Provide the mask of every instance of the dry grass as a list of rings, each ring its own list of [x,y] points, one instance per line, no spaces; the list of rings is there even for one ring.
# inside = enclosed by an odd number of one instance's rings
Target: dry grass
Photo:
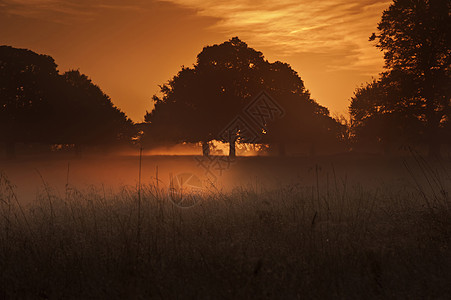
[[[120,193],[112,194],[100,189],[79,190],[68,186],[64,196],[56,197],[46,185],[34,204],[23,207],[15,197],[14,188],[3,173],[0,177],[0,299],[80,299],[138,299],[142,298],[181,299],[201,298],[206,299],[256,298],[311,299],[414,298],[451,298],[451,216],[449,192],[449,177],[419,159],[411,170],[412,187],[383,186],[370,188],[332,176],[326,185],[321,177],[313,186],[291,185],[269,190],[262,188],[239,188],[229,193],[216,192],[205,195],[201,202],[189,209],[178,208],[167,199],[166,192],[152,184],[143,187],[140,204],[135,188],[124,188]]]

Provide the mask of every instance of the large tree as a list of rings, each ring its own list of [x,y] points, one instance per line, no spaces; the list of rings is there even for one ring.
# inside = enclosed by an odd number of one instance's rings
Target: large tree
[[[355,140],[359,146],[364,146],[376,149],[380,145],[387,154],[394,147],[399,147],[421,143],[424,132],[424,122],[418,116],[422,109],[419,105],[415,98],[410,97],[413,89],[411,81],[406,78],[396,78],[396,73],[392,72],[383,76],[379,79],[357,89],[351,100],[350,110],[351,120],[351,128]],[[405,74],[398,73],[397,75],[401,76]]]
[[[330,116],[329,110],[312,99],[309,91],[305,88],[304,83],[296,71],[291,68],[289,64],[278,62],[267,64],[262,77],[263,89],[268,92],[279,105],[283,108],[284,112],[283,117],[270,120],[264,127],[265,134],[261,137],[264,143],[275,144],[279,146],[279,155],[284,155],[286,144],[306,143],[311,145],[311,152],[313,155],[317,144],[331,144],[339,141],[345,127],[332,118]]]
[[[329,111],[312,100],[302,81],[296,72],[288,65],[280,62],[270,63],[264,59],[263,54],[251,48],[245,43],[236,37],[219,45],[208,46],[198,55],[196,64],[191,68],[184,68],[171,80],[161,87],[162,97],[154,96],[155,109],[145,116],[145,120],[150,123],[148,131],[153,133],[149,136],[179,142],[203,142],[204,155],[208,154],[208,143],[215,139],[230,143],[230,155],[235,156],[235,142],[255,142],[238,127],[234,127],[233,121],[245,111],[247,107],[260,92],[264,91],[272,95],[280,107],[286,107],[286,114],[283,121],[270,124],[259,122],[251,124],[250,119],[243,122],[254,130],[259,137],[258,142],[283,143],[298,140],[306,139],[308,135],[318,135],[319,124],[310,121],[318,121],[320,116],[328,116]]]
[[[53,133],[53,143],[83,145],[106,146],[121,143],[128,142],[135,133],[132,122],[124,113],[114,106],[109,96],[107,95],[85,75],[76,70],[72,70],[67,72],[60,76],[60,90],[56,90],[55,94],[50,98],[55,100],[51,106],[52,120],[59,125],[59,129]]]
[[[256,85],[258,69],[266,63],[261,53],[249,47],[238,38],[234,38],[220,45],[207,46],[197,57],[197,62],[192,69],[184,67],[171,81],[161,87],[162,98],[154,96],[154,110],[145,116],[145,120],[151,124],[150,129],[152,138],[156,136],[177,142],[203,142],[204,156],[208,154],[208,143],[218,137],[227,124],[238,114],[245,104],[258,90]]]
[[[415,109],[411,111],[403,111],[404,115],[408,114],[424,123],[423,137],[429,146],[429,155],[434,156],[440,155],[440,146],[446,134],[445,130],[449,130],[447,123],[450,119],[451,79],[450,69],[451,61],[451,2],[447,0],[395,0],[383,14],[378,27],[378,33],[373,35],[370,40],[377,40],[376,46],[384,51],[385,65],[387,71],[384,76],[393,78],[402,85],[410,85],[410,89],[401,97],[391,99],[392,101],[409,100]],[[409,83],[403,83],[406,79]]]
[[[129,140],[133,132],[132,122],[118,109],[113,105],[109,97],[105,94],[84,75],[77,71],[71,71],[62,75],[58,73],[57,66],[50,56],[40,55],[29,50],[15,48],[7,46],[0,46],[0,144],[5,144],[9,156],[14,155],[14,144],[19,143],[64,144],[87,145],[104,145],[108,143],[116,143],[121,140]]]
[[[45,115],[48,110],[48,96],[53,84],[58,78],[57,66],[51,57],[44,55],[39,55],[31,51],[23,49],[17,49],[7,46],[0,46],[0,140],[6,147],[7,152],[10,156],[14,155],[14,145],[18,142],[28,142],[40,134],[48,131],[51,127]]]

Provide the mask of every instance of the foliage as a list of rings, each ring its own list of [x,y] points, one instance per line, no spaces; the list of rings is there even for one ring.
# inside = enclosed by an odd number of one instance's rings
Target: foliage
[[[369,121],[373,124],[365,124],[380,132],[384,131],[388,128],[393,129],[392,136],[399,132],[404,140],[410,140],[412,136],[416,135],[420,137],[421,141],[428,144],[430,155],[440,155],[440,144],[446,141],[444,137],[449,135],[449,123],[451,111],[451,76],[450,72],[451,58],[451,2],[446,0],[395,0],[387,10],[383,13],[381,21],[378,26],[378,32],[369,39],[377,41],[376,46],[384,52],[386,72],[382,74],[381,83],[372,83],[366,87],[357,91],[356,96],[352,99],[351,110],[354,123],[359,125]],[[366,102],[366,110],[358,109]],[[397,127],[405,127],[400,133]],[[373,139],[381,137],[373,134]],[[358,131],[363,127],[357,126]]]
[[[62,125],[58,134],[53,135],[60,138],[60,143],[78,143],[88,145],[98,145],[129,141],[134,134],[134,130],[131,120],[127,118],[125,114],[114,106],[109,97],[85,75],[73,70],[63,74],[60,81],[61,89],[58,93],[58,97],[64,97],[64,100],[58,99],[53,106],[57,122]]]
[[[23,49],[15,49],[11,47],[0,46],[0,134],[1,140],[8,143],[22,141],[27,142],[46,132],[52,125],[46,116],[49,106],[48,96],[53,84],[58,78],[57,66],[51,57],[43,55],[39,55],[31,51]]]
[[[354,137],[361,143],[375,144],[380,143],[386,147],[392,145],[405,146],[411,144],[417,144],[422,142],[424,138],[424,121],[421,116],[421,108],[415,98],[407,96],[412,87],[407,84],[407,79],[399,80],[394,79],[394,72],[390,72],[390,76],[385,75],[380,80],[373,80],[373,82],[356,90],[354,97],[351,99],[350,112],[352,122],[351,127]]]
[[[26,143],[94,145],[101,145],[129,140],[133,134],[132,122],[118,109],[113,105],[110,98],[102,92],[100,88],[92,83],[90,79],[78,71],[70,71],[60,75],[53,59],[49,56],[37,54],[29,50],[21,49],[5,46],[0,46],[0,142],[7,144]]]
[[[302,81],[297,73],[287,64],[280,62],[270,63],[264,59],[263,54],[251,48],[236,37],[219,45],[208,46],[198,55],[196,64],[191,68],[184,67],[173,79],[161,87],[162,97],[154,96],[153,100],[155,105],[154,110],[145,116],[145,120],[150,123],[149,130],[154,134],[150,136],[177,142],[206,142],[217,139],[227,142],[236,142],[221,138],[222,131],[242,112],[244,107],[262,91],[269,93],[286,112],[285,117],[273,124],[262,124],[256,130],[262,134],[264,126],[268,125],[269,132],[261,141],[272,143],[305,140],[309,141],[313,138],[324,137],[322,130],[323,126],[326,132],[337,125],[328,115],[328,110],[312,100]],[[236,132],[238,141],[241,133]]]

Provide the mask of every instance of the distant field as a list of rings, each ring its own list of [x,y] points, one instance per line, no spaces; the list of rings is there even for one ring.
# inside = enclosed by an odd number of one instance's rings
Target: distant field
[[[451,200],[449,194],[451,186],[451,165],[449,160],[429,161],[417,156],[402,158],[386,158],[364,155],[342,155],[314,158],[289,158],[255,157],[239,158],[228,166],[216,180],[205,180],[205,168],[199,165],[199,157],[143,156],[142,161],[142,189],[138,189],[139,157],[121,156],[45,159],[20,159],[0,162],[0,262],[0,298],[80,299],[86,298],[223,299],[245,298],[322,299],[328,298],[355,299],[369,298],[446,299],[451,298]],[[169,192],[171,185],[169,178],[189,173],[202,178],[202,193],[196,194],[195,203],[188,207],[176,203]]]
[[[336,181],[375,187],[379,185],[388,186],[408,185],[412,178],[404,165],[417,166],[413,157],[396,157],[386,158],[373,155],[338,155],[313,158],[305,157],[239,157],[233,162],[228,162],[226,157],[215,156],[210,161],[198,156],[143,156],[141,165],[142,183],[147,184],[154,182],[155,178],[165,184],[169,184],[170,177],[182,173],[192,173],[202,179],[206,188],[211,188],[211,182],[219,189],[229,191],[235,187],[271,188],[292,185],[301,185],[305,186],[316,184],[317,178],[322,188],[329,188]],[[0,160],[0,170],[4,171],[16,187],[16,191],[22,200],[32,201],[46,183],[56,195],[63,194],[67,184],[82,189],[93,186],[115,191],[124,186],[136,187],[139,179],[139,156],[121,156],[117,155],[76,157],[59,155],[55,157],[20,157],[14,160]],[[449,167],[451,164],[448,158],[437,164],[443,168]]]

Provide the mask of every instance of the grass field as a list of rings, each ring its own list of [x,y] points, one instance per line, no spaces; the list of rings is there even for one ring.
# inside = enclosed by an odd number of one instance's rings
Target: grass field
[[[206,182],[194,206],[188,208],[178,207],[168,195],[168,173],[203,172],[193,158],[165,157],[144,157],[142,164],[142,189],[137,188],[138,166],[136,157],[113,161],[109,158],[82,162],[51,161],[43,162],[22,161],[5,164],[0,179],[0,299],[198,299],[328,299],[396,298],[411,299],[449,299],[451,295],[451,202],[450,198],[451,176],[449,159],[438,162],[427,161],[417,156],[387,159],[347,156],[322,158],[315,160],[296,158],[254,158],[240,159],[228,168],[218,182]],[[25,167],[42,171],[36,182],[40,186],[32,196],[33,187],[21,195],[20,186],[26,188],[27,182],[17,182],[22,174],[31,182]],[[126,179],[96,184],[107,178],[113,163]],[[94,186],[80,184],[80,178],[97,180]],[[52,181],[49,175],[53,167],[55,175]]]

